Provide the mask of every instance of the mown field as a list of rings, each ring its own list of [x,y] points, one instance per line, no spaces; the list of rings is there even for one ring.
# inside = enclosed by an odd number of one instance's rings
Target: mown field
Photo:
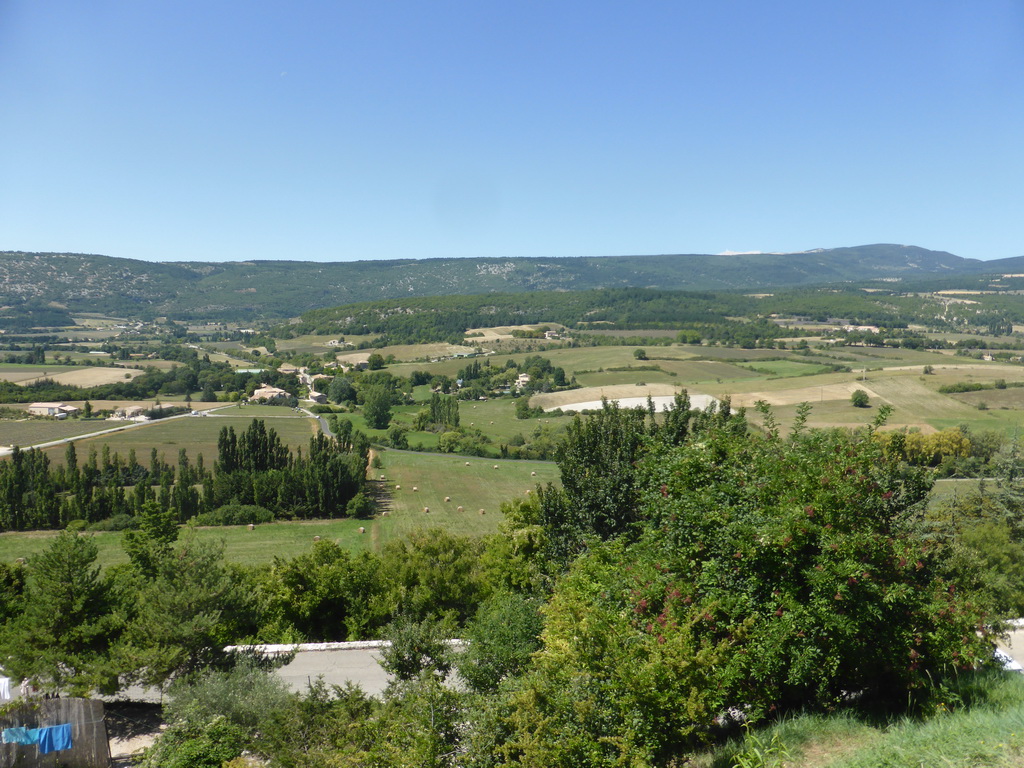
[[[368,523],[353,520],[283,522],[257,526],[251,531],[245,526],[235,526],[196,528],[194,533],[199,539],[224,540],[226,558],[230,561],[253,565],[271,563],[275,557],[290,558],[309,550],[315,536],[336,541],[352,551],[358,551],[371,545],[369,537],[358,533],[359,526],[365,527]],[[0,561],[9,562],[19,558],[29,558],[43,551],[58,532],[52,531],[0,533]],[[92,537],[99,550],[98,561],[101,566],[106,567],[128,562],[121,543],[123,534],[119,532],[98,532],[84,534]]]
[[[349,550],[378,549],[389,541],[405,539],[414,530],[439,527],[458,535],[483,535],[496,532],[501,519],[500,506],[502,502],[523,494],[537,485],[558,481],[557,467],[551,462],[481,460],[449,455],[388,451],[380,452],[382,468],[372,470],[371,490],[388,514],[369,520],[327,520],[280,522],[256,526],[251,532],[245,525],[194,529],[199,538],[224,539],[228,560],[248,564],[271,563],[275,557],[289,558],[307,551],[312,545],[315,536],[334,541]],[[45,550],[56,531],[0,533],[0,562],[30,557]],[[99,548],[100,565],[107,566],[127,562],[121,543],[121,532],[90,532]]]
[[[0,420],[0,446],[12,445],[25,446],[32,446],[56,440],[70,438],[90,434],[117,426],[117,423],[104,420],[67,419],[63,420],[33,418],[21,420]]]
[[[139,463],[147,463],[153,447],[170,463],[176,462],[179,450],[183,447],[192,462],[201,452],[208,465],[217,458],[217,439],[221,428],[231,426],[237,434],[247,429],[254,418],[265,418],[268,427],[274,428],[285,443],[294,448],[307,446],[310,437],[319,431],[318,422],[307,418],[293,418],[294,414],[287,409],[277,408],[282,414],[279,418],[257,411],[258,406],[245,406],[234,416],[234,408],[226,409],[231,415],[212,414],[204,417],[189,416],[158,421],[108,435],[102,435],[75,441],[78,455],[84,457],[92,448],[101,453],[104,445],[108,445],[111,452],[118,452],[124,457],[134,448]],[[65,449],[64,445],[45,449],[51,462],[62,465]]]
[[[495,532],[500,519],[499,508],[502,501],[525,495],[539,484],[558,481],[558,471],[553,462],[488,460],[447,454],[430,454],[388,450],[380,452],[381,468],[371,470],[389,516],[373,522],[373,540],[380,543],[407,536],[410,531],[426,527],[440,527],[458,535],[480,535]]]
[[[2,364],[0,368],[0,380],[10,381],[21,385],[26,385],[45,378],[67,385],[87,387],[120,382],[142,374],[140,369],[117,367],[63,366],[55,364],[34,365]]]

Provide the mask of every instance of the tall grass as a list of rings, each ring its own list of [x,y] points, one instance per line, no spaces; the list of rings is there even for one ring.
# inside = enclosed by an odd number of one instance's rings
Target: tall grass
[[[991,670],[965,675],[949,684],[950,700],[940,704],[924,718],[903,716],[880,723],[852,711],[830,714],[804,714],[755,730],[745,738],[733,739],[711,752],[696,757],[688,764],[700,768],[733,768],[738,765],[746,765],[758,745],[779,745],[788,757],[782,762],[766,762],[762,765],[784,765],[788,768],[1008,768],[1024,765],[1024,675]]]

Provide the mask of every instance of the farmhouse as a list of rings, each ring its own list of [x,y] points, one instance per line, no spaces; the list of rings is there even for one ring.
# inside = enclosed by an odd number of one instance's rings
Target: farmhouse
[[[67,405],[63,403],[40,402],[30,404],[27,410],[30,415],[45,416],[51,416],[59,419],[63,419],[70,415],[75,415],[79,413],[80,409],[74,406]]]
[[[327,403],[327,396],[324,394],[316,391],[311,388],[308,393],[308,399],[314,403],[323,404]]]
[[[127,406],[116,409],[113,416],[115,419],[128,420],[137,418],[142,416],[145,410],[142,406],[133,405],[135,406]]]
[[[283,399],[291,396],[286,390],[271,386],[265,386],[255,389],[251,397],[252,400],[274,400]]]

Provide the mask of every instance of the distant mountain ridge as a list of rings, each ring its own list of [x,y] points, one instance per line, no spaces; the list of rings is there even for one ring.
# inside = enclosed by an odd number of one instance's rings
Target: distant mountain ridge
[[[293,317],[307,310],[378,299],[436,295],[631,287],[700,290],[753,290],[883,279],[1013,272],[1024,272],[1024,257],[985,262],[909,245],[879,244],[791,253],[712,254],[540,258],[528,257],[492,258],[412,259],[323,263],[303,261],[174,262],[158,263],[96,255],[0,251],[0,305],[58,305],[74,312],[86,311],[147,317],[272,318]]]

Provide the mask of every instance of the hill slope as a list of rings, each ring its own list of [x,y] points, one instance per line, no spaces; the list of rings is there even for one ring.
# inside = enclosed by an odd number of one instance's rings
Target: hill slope
[[[480,258],[341,262],[268,261],[211,263],[199,262],[156,263],[94,255],[0,252],[0,304],[53,304],[70,310],[146,316],[248,318],[294,316],[307,310],[363,301],[415,296],[628,287],[711,290],[768,288],[887,278],[905,278],[982,273],[991,264],[912,246],[882,244],[784,254],[614,256],[565,258]]]

